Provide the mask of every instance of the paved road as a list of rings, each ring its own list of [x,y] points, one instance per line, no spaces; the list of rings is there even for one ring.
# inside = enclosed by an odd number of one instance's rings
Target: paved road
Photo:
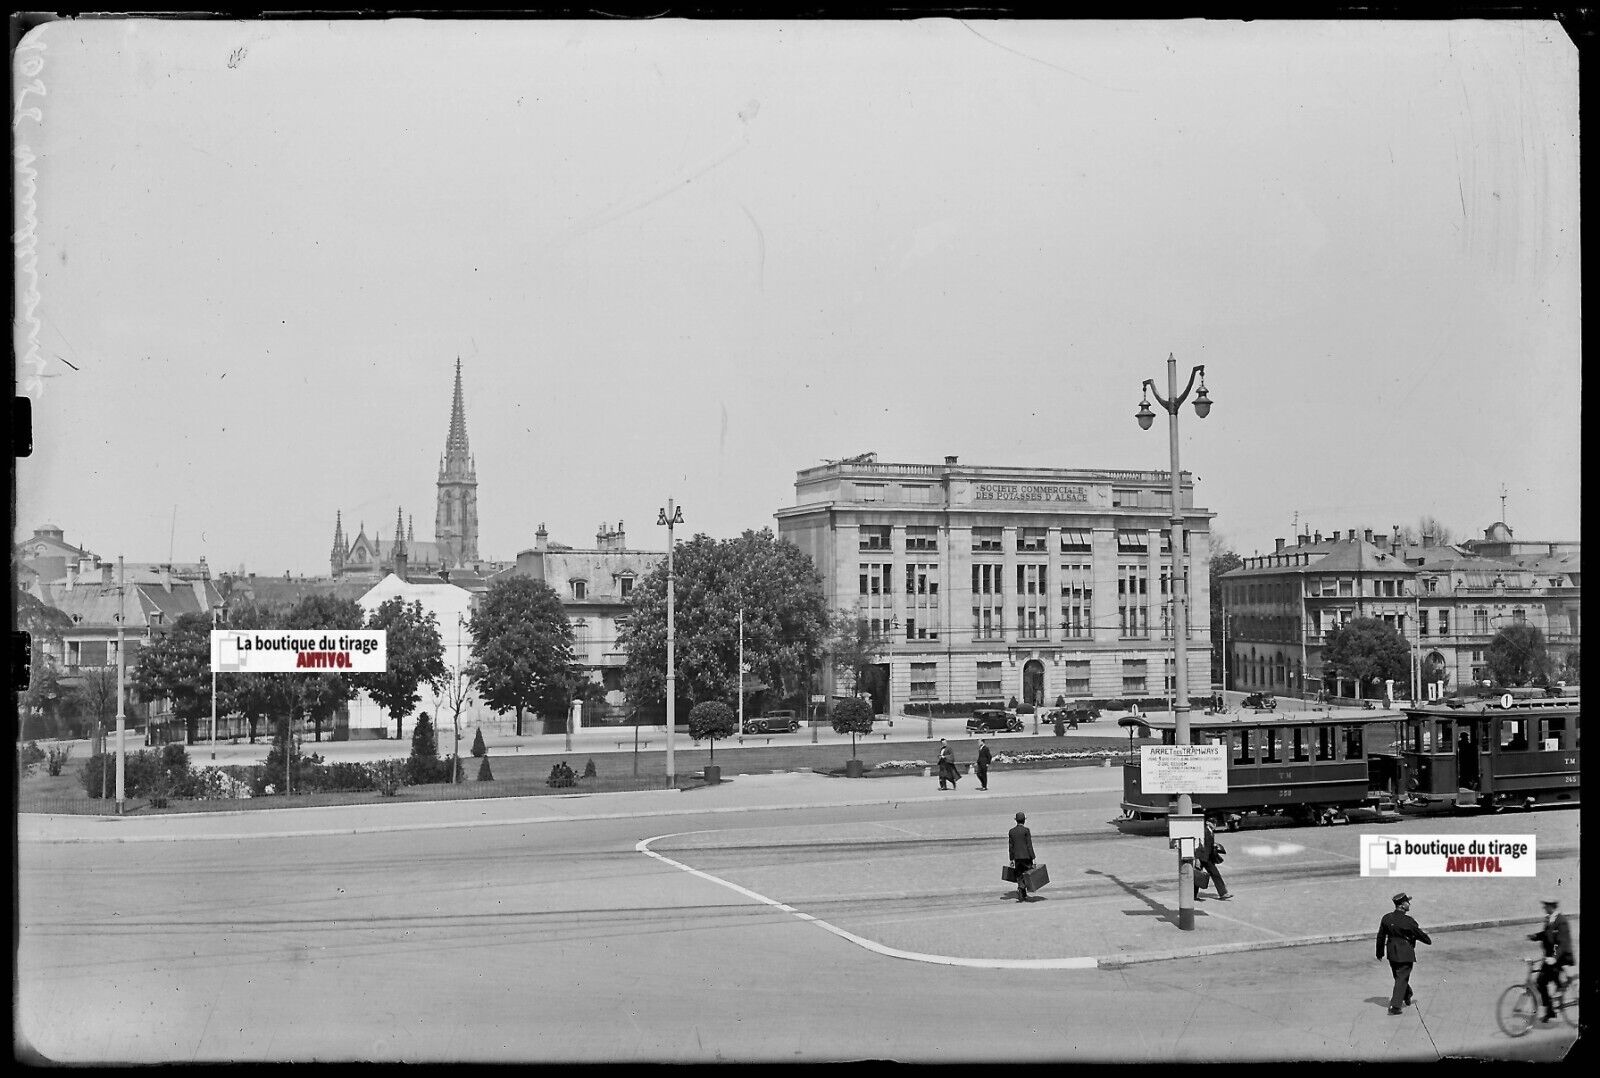
[[[1538,880],[1409,880],[1417,915],[1437,935],[1414,980],[1423,1005],[1398,1019],[1384,1014],[1388,970],[1372,958],[1370,935],[1393,883],[1356,876],[1356,835],[1365,827],[1265,829],[1227,835],[1232,903],[1202,902],[1193,933],[1173,925],[1175,862],[1158,833],[1115,826],[1116,771],[1083,768],[1007,774],[1006,789],[941,795],[918,777],[837,781],[810,775],[749,776],[706,789],[177,817],[24,817],[19,823],[18,1028],[30,1048],[58,1061],[279,1060],[811,1060],[880,1057],[910,1060],[1434,1059],[1443,1056],[1554,1058],[1573,1042],[1564,1028],[1509,1042],[1493,1027],[1493,1001],[1512,976],[1540,895],[1555,889],[1577,909],[1577,818],[1571,811],[1394,823],[1388,829],[1538,834],[1542,859]],[[1004,830],[1022,807],[1056,881],[1033,904],[1016,904],[998,878]]]

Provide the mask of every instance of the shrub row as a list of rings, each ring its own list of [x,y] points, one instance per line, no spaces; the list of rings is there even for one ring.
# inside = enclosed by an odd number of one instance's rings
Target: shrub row
[[[128,798],[147,798],[157,802],[169,799],[224,799],[258,797],[281,792],[284,781],[283,768],[263,765],[236,765],[190,768],[182,745],[167,745],[159,752],[142,750],[124,755],[124,792]],[[450,758],[413,758],[365,763],[343,762],[326,764],[319,755],[304,759],[293,775],[295,793],[378,791],[392,796],[401,785],[450,782]],[[89,798],[115,797],[115,756],[109,753],[92,755],[79,770],[80,781]],[[457,781],[464,781],[464,769],[456,760]]]

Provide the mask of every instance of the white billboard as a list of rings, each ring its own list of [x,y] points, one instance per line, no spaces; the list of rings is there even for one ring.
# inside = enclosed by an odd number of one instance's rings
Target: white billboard
[[[211,662],[214,673],[346,672],[351,673],[386,673],[386,630],[366,630],[218,629],[211,632]]]

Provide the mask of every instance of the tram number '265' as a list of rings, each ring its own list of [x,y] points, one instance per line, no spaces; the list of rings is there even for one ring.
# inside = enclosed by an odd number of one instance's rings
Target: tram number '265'
[[[1575,775],[1565,775],[1564,780],[1565,784],[1577,785],[1579,781],[1579,776]]]

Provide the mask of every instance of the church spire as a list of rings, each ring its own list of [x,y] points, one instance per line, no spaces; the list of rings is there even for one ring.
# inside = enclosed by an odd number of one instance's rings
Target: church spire
[[[345,559],[348,549],[342,529],[342,514],[341,510],[336,510],[336,525],[330,557],[332,572],[334,576],[341,575]]]
[[[469,447],[465,423],[461,359],[457,356],[450,425],[437,483],[435,538],[442,566],[463,566],[479,560],[475,465]]]

